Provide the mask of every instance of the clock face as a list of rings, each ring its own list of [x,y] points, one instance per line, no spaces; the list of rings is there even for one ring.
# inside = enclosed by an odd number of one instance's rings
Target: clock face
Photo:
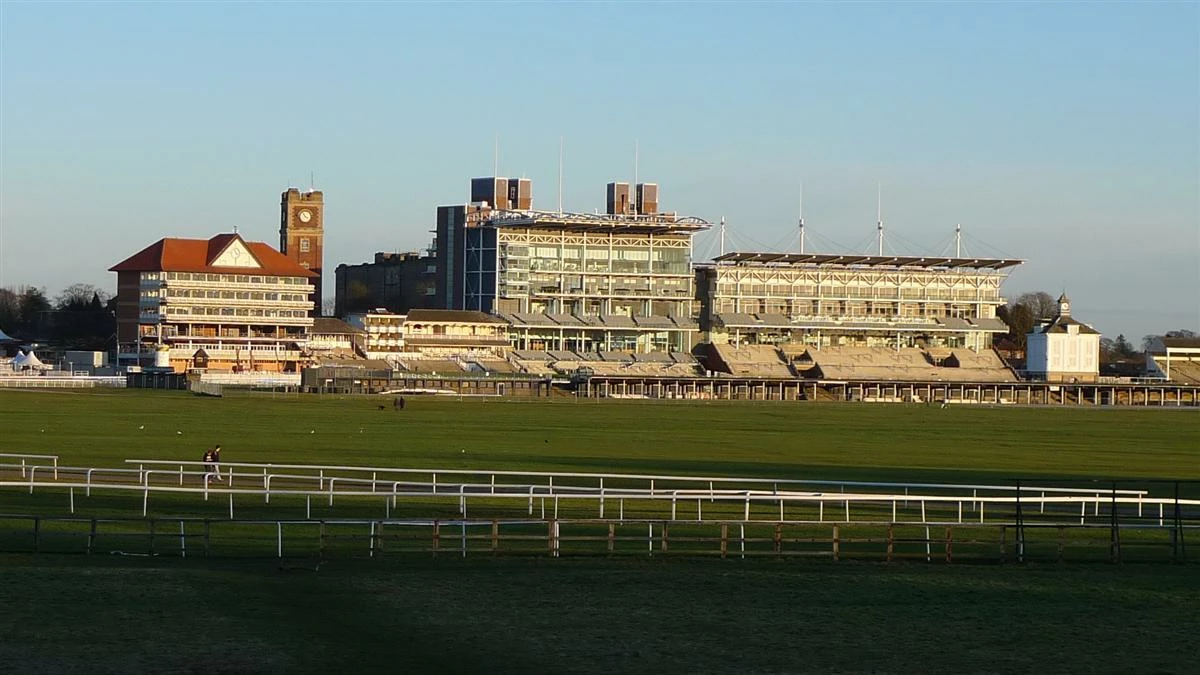
[[[307,223],[311,221],[312,217],[312,212],[306,209],[299,211],[298,216],[299,220],[303,223]]]

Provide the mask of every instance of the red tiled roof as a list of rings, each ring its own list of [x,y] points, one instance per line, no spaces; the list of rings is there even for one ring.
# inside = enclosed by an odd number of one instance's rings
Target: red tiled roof
[[[265,243],[244,241],[238,234],[220,234],[206,240],[196,239],[165,238],[158,241],[110,268],[112,272],[135,271],[163,271],[256,274],[312,278],[318,276]],[[215,267],[211,264],[235,238],[243,242],[259,264],[261,268],[229,267]]]

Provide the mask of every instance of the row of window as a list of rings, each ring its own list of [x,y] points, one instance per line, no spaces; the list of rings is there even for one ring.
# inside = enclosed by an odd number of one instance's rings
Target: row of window
[[[301,277],[286,277],[264,275],[225,274],[182,272],[142,272],[140,277],[142,281],[192,281],[234,283],[305,285],[309,284],[309,280]]]
[[[277,309],[214,307],[185,307],[170,306],[163,308],[162,312],[171,317],[204,316],[260,317],[269,318],[307,318],[309,313],[305,310]],[[159,315],[159,311],[149,310],[142,312],[143,317],[153,317]]]
[[[171,288],[165,296],[171,298],[196,298],[238,300],[302,302],[309,300],[307,294],[248,291],[225,291]]]

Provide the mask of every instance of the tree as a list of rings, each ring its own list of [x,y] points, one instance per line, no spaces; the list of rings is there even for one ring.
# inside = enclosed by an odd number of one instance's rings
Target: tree
[[[15,329],[20,320],[20,297],[18,293],[9,288],[0,288],[0,329],[6,329],[10,331]]]
[[[35,328],[38,323],[41,313],[50,310],[51,306],[45,295],[44,290],[34,287],[24,287],[21,292],[19,302],[19,322],[27,328]]]
[[[1130,358],[1136,355],[1136,351],[1123,334],[1119,334],[1113,344],[1113,349],[1114,355],[1124,358]]]
[[[1035,323],[1033,315],[1029,307],[1018,302],[1008,306],[1002,306],[997,309],[997,315],[1009,328],[1009,338],[1021,350],[1026,349],[1027,335],[1032,329]]]
[[[69,286],[56,296],[54,304],[56,309],[73,311],[91,309],[94,300],[98,305],[108,298],[108,293],[90,284],[77,283]],[[103,307],[95,307],[96,310]]]
[[[1021,294],[1013,304],[1024,306],[1028,308],[1034,321],[1049,320],[1057,316],[1059,309],[1058,301],[1048,293],[1043,291],[1029,292]]]
[[[1165,334],[1161,335],[1152,334],[1144,336],[1142,342],[1143,351],[1150,351],[1162,349],[1162,339],[1195,339],[1200,338],[1200,334],[1188,329],[1180,329],[1166,332]]]

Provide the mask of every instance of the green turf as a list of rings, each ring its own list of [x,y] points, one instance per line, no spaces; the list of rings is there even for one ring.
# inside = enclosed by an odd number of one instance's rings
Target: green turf
[[[505,401],[479,399],[453,400],[411,397],[405,411],[378,410],[389,398],[237,395],[218,399],[197,397],[183,392],[117,391],[99,392],[0,392],[5,451],[59,454],[64,464],[114,467],[127,458],[199,460],[205,448],[220,442],[225,462],[334,463],[418,467],[661,473],[839,479],[960,481],[1028,477],[1200,479],[1200,412],[1194,410],[1144,409],[1033,408],[755,402]]]
[[[383,670],[405,672],[741,673],[746,672],[1111,672],[1182,673],[1194,670],[1200,580],[1191,568],[1086,566],[953,568],[906,565],[659,560],[457,560],[378,565],[329,562],[318,571],[299,563],[280,570],[274,561],[167,565],[155,559],[29,559],[0,557],[5,579],[0,586],[0,659],[7,672],[327,672]]]

